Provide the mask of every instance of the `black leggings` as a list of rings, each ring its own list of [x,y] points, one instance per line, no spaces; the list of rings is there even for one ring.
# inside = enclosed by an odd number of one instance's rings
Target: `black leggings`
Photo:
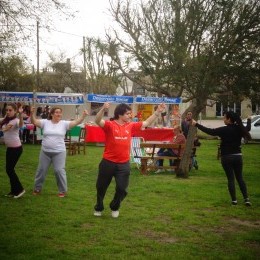
[[[103,201],[108,187],[113,177],[115,178],[116,186],[114,197],[110,204],[111,210],[115,211],[119,209],[121,203],[127,194],[127,188],[129,184],[130,166],[129,162],[125,163],[116,163],[103,159],[102,160],[99,165],[99,172],[96,184],[97,194],[97,202],[95,206],[95,211],[100,211],[104,210]]]
[[[221,157],[221,160],[222,166],[224,170],[228,180],[228,188],[232,201],[235,201],[236,199],[235,179],[235,177],[237,181],[240,189],[244,198],[244,199],[248,198],[247,189],[246,185],[243,179],[242,171],[243,165],[242,155],[225,155]]]
[[[11,193],[15,195],[17,195],[21,192],[23,191],[23,187],[15,171],[15,167],[23,151],[23,149],[21,145],[20,147],[11,148],[13,147],[8,147],[6,151],[6,172],[10,180],[11,189]]]

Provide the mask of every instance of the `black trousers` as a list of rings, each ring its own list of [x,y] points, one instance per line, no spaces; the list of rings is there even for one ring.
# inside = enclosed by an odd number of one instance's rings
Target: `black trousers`
[[[232,201],[234,201],[238,198],[236,198],[235,179],[235,177],[237,181],[240,189],[242,193],[244,199],[248,198],[247,189],[246,185],[243,179],[242,171],[243,165],[242,155],[225,155],[221,157],[221,163],[227,177],[228,183],[228,188]]]
[[[97,211],[103,211],[104,209],[103,201],[108,187],[111,182],[113,177],[115,178],[116,185],[114,197],[110,204],[110,209],[114,211],[119,210],[121,203],[127,194],[127,188],[129,184],[130,168],[130,162],[124,163],[116,163],[103,159],[102,160],[99,165],[99,171],[97,180],[96,184],[97,194],[97,202],[94,208]]]
[[[6,172],[10,180],[11,189],[11,193],[15,195],[18,195],[22,190],[23,192],[23,187],[15,171],[15,167],[23,151],[23,149],[21,145],[20,147],[10,148],[12,147],[7,147],[6,154]]]

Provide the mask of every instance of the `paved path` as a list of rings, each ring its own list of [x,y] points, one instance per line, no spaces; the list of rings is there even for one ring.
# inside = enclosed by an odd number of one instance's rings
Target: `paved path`
[[[218,119],[220,120],[198,120],[198,123],[201,124],[206,127],[212,128],[216,128],[221,126],[225,126],[224,125],[223,119]]]

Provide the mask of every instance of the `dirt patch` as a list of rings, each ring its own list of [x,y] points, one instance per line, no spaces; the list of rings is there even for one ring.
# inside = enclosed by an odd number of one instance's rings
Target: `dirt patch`
[[[141,236],[157,242],[162,243],[175,243],[177,242],[177,238],[171,237],[168,233],[164,232],[157,232],[150,230],[146,230],[138,233],[138,236]]]
[[[242,220],[235,218],[231,219],[230,218],[230,222],[231,222],[235,224],[247,227],[255,228],[259,228],[260,230],[260,220],[254,221]]]

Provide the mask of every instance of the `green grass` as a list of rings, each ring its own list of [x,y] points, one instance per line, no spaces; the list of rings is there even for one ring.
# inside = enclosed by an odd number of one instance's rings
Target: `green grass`
[[[130,179],[129,194],[123,202],[118,219],[112,219],[108,205],[114,193],[114,181],[109,187],[105,200],[105,209],[104,214],[101,218],[93,217],[93,208],[96,194],[95,185],[98,165],[102,155],[103,147],[88,146],[86,155],[67,156],[67,171],[69,192],[67,198],[58,198],[55,178],[51,168],[48,174],[42,194],[38,196],[32,196],[34,176],[38,161],[40,145],[24,145],[24,152],[16,168],[18,174],[26,190],[25,196],[20,199],[9,199],[2,196],[10,190],[8,179],[4,170],[5,150],[2,144],[0,148],[0,259],[180,259],[260,259],[260,175],[259,144],[249,144],[243,146],[244,161],[244,176],[253,206],[249,209],[242,204],[242,196],[237,186],[238,206],[231,206],[224,173],[219,162],[216,158],[218,140],[202,140],[202,145],[197,151],[199,170],[192,170],[188,179],[179,179],[169,173],[157,175],[141,176],[134,166]]]

